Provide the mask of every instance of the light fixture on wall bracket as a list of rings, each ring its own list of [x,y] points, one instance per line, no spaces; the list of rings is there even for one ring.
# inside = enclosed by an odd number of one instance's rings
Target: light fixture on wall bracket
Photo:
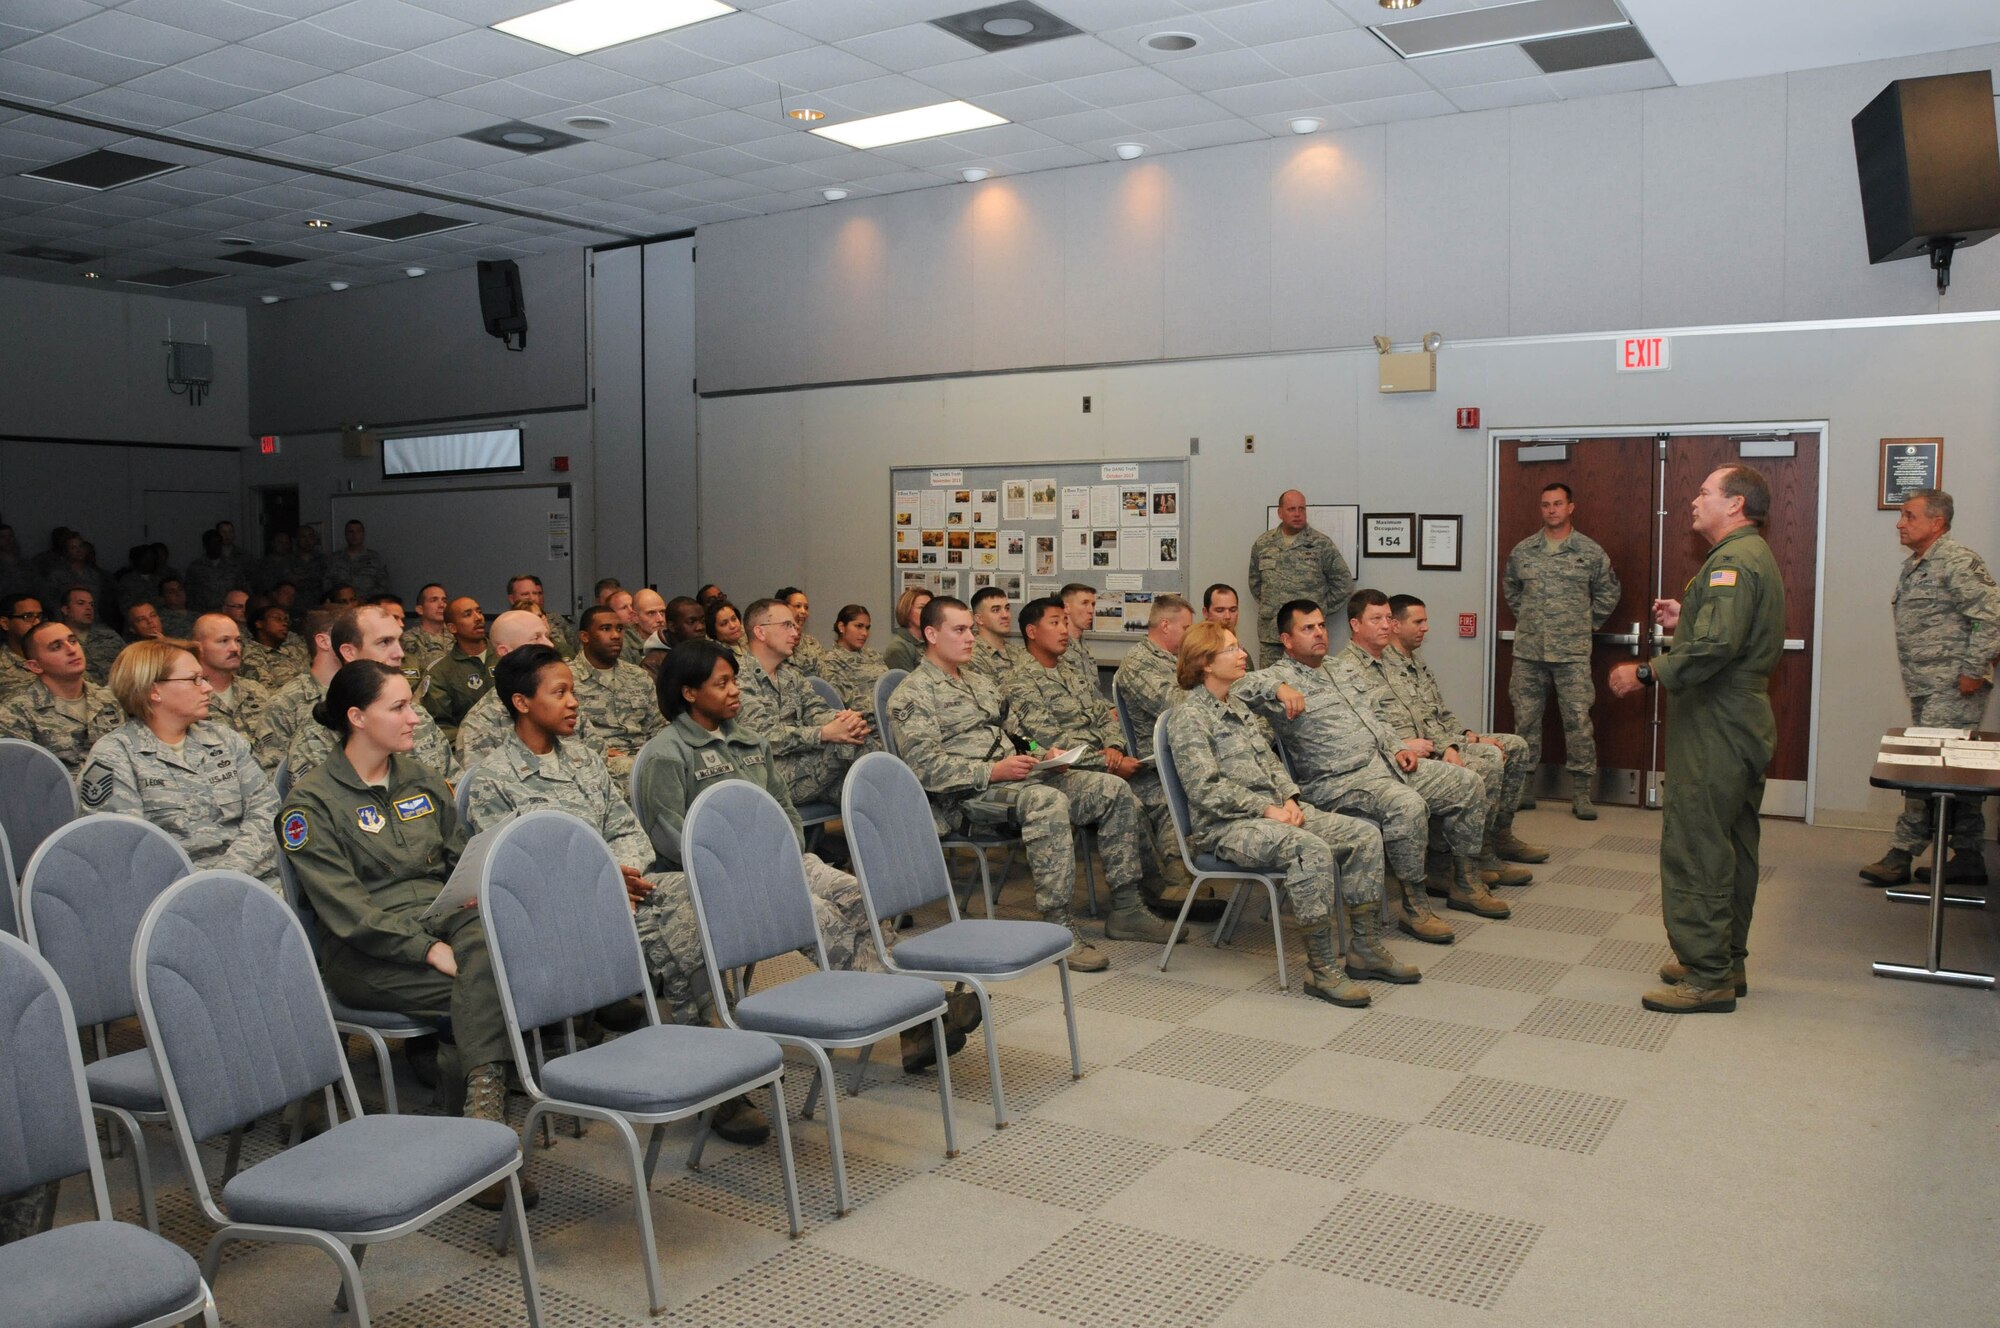
[[[1142,144],[1127,142],[1114,145],[1114,152],[1120,159],[1129,161],[1136,159],[1143,155],[1145,149]]]
[[[1431,332],[1422,337],[1420,351],[1394,352],[1390,336],[1383,333],[1371,338],[1378,353],[1379,378],[1378,387],[1381,393],[1432,392],[1436,390],[1436,353],[1443,343],[1441,333]]]

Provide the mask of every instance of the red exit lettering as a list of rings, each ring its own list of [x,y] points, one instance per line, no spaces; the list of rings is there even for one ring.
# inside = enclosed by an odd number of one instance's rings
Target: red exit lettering
[[[1620,339],[1617,366],[1620,371],[1650,371],[1663,370],[1669,367],[1669,340],[1662,337],[1629,337]]]
[[[1460,613],[1458,617],[1458,635],[1462,638],[1474,638],[1477,634],[1477,613]]]

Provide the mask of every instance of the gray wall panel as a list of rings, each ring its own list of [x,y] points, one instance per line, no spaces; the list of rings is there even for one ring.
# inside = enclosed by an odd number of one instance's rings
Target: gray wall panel
[[[1645,218],[1642,200],[1641,141],[1642,101],[1638,93],[1583,101],[1522,107],[1509,112],[1512,135],[1509,199],[1511,218],[1509,327],[1514,336],[1642,326],[1641,241]]]
[[[1170,358],[1263,351],[1271,348],[1272,216],[1270,151],[1216,149],[1182,154],[1173,161],[1165,210],[1164,265],[1165,354]]]
[[[646,465],[644,471],[646,518],[643,532],[647,581],[673,593],[689,586],[697,574],[699,558],[697,484],[698,415],[693,383],[696,368],[694,239],[688,238],[644,246],[643,274],[647,323],[644,344]],[[632,471],[622,472],[629,483]]]
[[[1064,216],[1065,362],[1074,363],[1152,359],[1164,354],[1164,206],[1169,190],[1168,163],[1141,161],[1061,171],[1068,191]]]
[[[970,310],[973,345],[969,367],[980,370],[1056,364],[1064,360],[1064,271],[1063,244],[1067,186],[1064,173],[1050,172],[991,180],[974,187],[965,214],[973,282]]]
[[[1388,126],[1388,331],[1396,341],[1411,341],[1434,329],[1453,339],[1507,335],[1508,259],[1509,120],[1506,110],[1397,123]]]
[[[1387,326],[1385,129],[1370,127],[1273,141],[1271,185],[1272,344],[1281,349],[1363,344]]]
[[[631,585],[641,584],[645,549],[644,492],[635,480],[642,472],[644,382],[640,349],[650,323],[642,291],[642,250],[636,246],[593,254],[591,279],[593,491],[596,519],[588,532],[579,531],[579,543],[590,542],[595,566]],[[580,593],[590,595],[590,585],[583,585]]]

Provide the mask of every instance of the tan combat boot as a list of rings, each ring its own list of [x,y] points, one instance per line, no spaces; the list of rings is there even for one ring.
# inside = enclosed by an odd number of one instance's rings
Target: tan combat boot
[[[1730,987],[1702,988],[1684,980],[1671,986],[1649,990],[1642,996],[1642,1005],[1645,1009],[1672,1014],[1710,1012],[1733,1012],[1736,1007],[1736,995]]]
[[[1346,975],[1357,980],[1370,978],[1397,984],[1414,984],[1422,978],[1416,966],[1400,963],[1382,942],[1381,905],[1372,903],[1349,906],[1348,913],[1352,936],[1345,964]]]
[[[1912,856],[1909,852],[1891,847],[1885,854],[1883,858],[1860,869],[1859,875],[1865,882],[1882,887],[1889,887],[1907,883],[1911,880]]]
[[[1594,821],[1599,818],[1588,791],[1578,790],[1572,795],[1572,815],[1580,821]]]
[[[1146,941],[1164,943],[1170,935],[1171,926],[1146,909],[1137,883],[1112,888],[1111,909],[1106,919],[1105,934],[1107,939]]]
[[[1108,956],[1096,947],[1090,938],[1081,932],[1068,910],[1064,908],[1044,914],[1044,920],[1066,928],[1072,935],[1073,945],[1065,961],[1069,970],[1077,972],[1102,972],[1109,968]]]
[[[1547,848],[1529,843],[1520,839],[1510,824],[1506,829],[1502,830],[1497,827],[1492,837],[1492,846],[1498,857],[1505,860],[1520,863],[1538,864],[1548,861],[1551,855]]]
[[[1431,909],[1425,888],[1402,881],[1392,870],[1387,875],[1385,902],[1392,897],[1399,900],[1397,925],[1406,934],[1425,943],[1448,945],[1454,943],[1455,935],[1451,927]]]
[[[1447,899],[1447,907],[1452,910],[1469,912],[1486,919],[1503,920],[1511,916],[1511,908],[1491,894],[1470,858],[1459,858],[1454,860],[1456,877]]]
[[[1533,882],[1533,874],[1524,867],[1504,862],[1493,849],[1490,842],[1482,852],[1478,865],[1480,879],[1488,886],[1522,887]]]
[[[1347,1008],[1365,1008],[1371,1004],[1372,996],[1365,987],[1349,978],[1342,968],[1334,938],[1332,922],[1330,918],[1316,927],[1305,931],[1303,936],[1308,958],[1309,975],[1303,985],[1306,995]]]
[[[1668,961],[1660,966],[1658,973],[1661,980],[1670,985],[1681,983],[1686,980],[1689,972],[1688,968],[1676,958]],[[1731,970],[1729,978],[1734,987],[1736,996],[1740,998],[1747,996],[1747,983],[1745,971],[1741,966]]]
[[[715,1106],[712,1112],[710,1127],[717,1136],[731,1143],[746,1146],[758,1146],[766,1142],[770,1134],[769,1122],[765,1113],[751,1102],[747,1095],[740,1095]]]
[[[489,1062],[472,1069],[465,1077],[465,1099],[462,1114],[466,1118],[493,1121],[506,1126],[506,1065],[501,1062]],[[487,1211],[499,1211],[505,1204],[508,1187],[502,1179],[475,1194],[469,1202]],[[518,1175],[524,1208],[531,1209],[536,1206],[539,1196],[538,1187],[523,1173]]]

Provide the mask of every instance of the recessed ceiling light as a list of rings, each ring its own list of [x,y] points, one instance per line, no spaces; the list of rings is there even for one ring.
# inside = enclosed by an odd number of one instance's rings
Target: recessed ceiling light
[[[1162,52],[1182,52],[1192,49],[1200,44],[1200,38],[1194,34],[1176,31],[1167,31],[1150,34],[1142,40],[1141,44],[1150,49]]]
[[[1124,160],[1132,160],[1141,156],[1145,150],[1142,144],[1128,142],[1115,145],[1114,150],[1117,156]]]
[[[841,188],[826,188],[821,191],[822,197],[829,202],[835,202],[843,200],[849,197],[849,191]]]
[[[330,229],[334,223],[328,220],[317,218],[305,220],[304,225],[313,229]]]
[[[1024,18],[1012,17],[990,19],[981,24],[981,29],[992,36],[1008,38],[1017,38],[1025,36],[1035,31],[1035,24]]]
[[[963,179],[969,183],[975,183],[987,179],[992,172],[986,168],[973,167],[962,169],[961,174]]]
[[[338,292],[349,289],[349,283],[344,281],[330,281],[328,284],[331,290]]]
[[[407,277],[414,278],[419,278],[427,274],[427,269],[420,266],[405,267],[404,272]]]
[[[522,121],[509,121],[462,133],[459,137],[499,148],[524,154],[545,152],[585,141],[574,135],[560,130]]]
[[[816,122],[825,119],[825,112],[816,108],[804,107],[794,107],[786,111],[787,117],[800,122]]]
[[[1381,7],[1391,11],[1412,9],[1421,3],[1421,0],[1378,0]]]
[[[608,117],[593,115],[579,115],[565,119],[564,123],[571,128],[581,131],[600,131],[614,127],[615,122]]]
[[[260,297],[262,303],[268,305],[273,305],[280,302],[280,297],[273,295],[265,295]]]
[[[963,101],[951,101],[813,129],[810,132],[859,149],[869,149],[1010,123],[1005,118]]]
[[[491,25],[495,29],[571,55],[580,55],[736,12],[734,7],[719,0],[568,0],[564,3]]]
[[[1307,135],[1315,132],[1324,126],[1324,121],[1315,117],[1300,117],[1289,120],[1289,129],[1296,135]]]
[[[87,271],[82,274],[85,279],[100,279],[101,274],[95,271]]]

